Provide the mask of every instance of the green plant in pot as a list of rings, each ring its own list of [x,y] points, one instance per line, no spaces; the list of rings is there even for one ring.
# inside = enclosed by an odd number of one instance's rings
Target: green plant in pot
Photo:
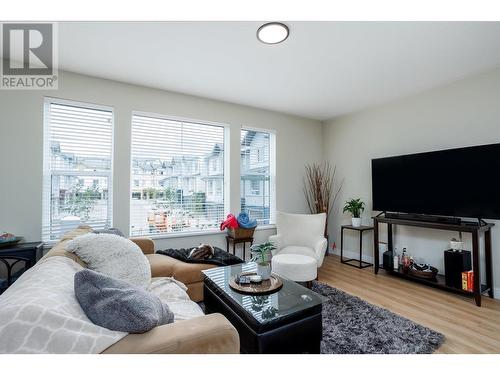
[[[276,249],[275,245],[271,242],[265,242],[265,243],[253,245],[250,249],[252,254],[252,261],[257,263],[257,274],[264,280],[268,280],[271,275],[271,266],[270,259],[272,250]]]
[[[346,202],[344,206],[343,211],[344,213],[349,212],[352,216],[352,226],[356,227],[360,227],[361,225],[361,219],[360,217],[365,208],[365,203],[359,198],[353,199],[355,198],[352,198]]]

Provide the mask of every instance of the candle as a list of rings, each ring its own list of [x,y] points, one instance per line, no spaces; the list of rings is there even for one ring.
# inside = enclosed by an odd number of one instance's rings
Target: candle
[[[250,277],[250,281],[253,283],[260,283],[262,280],[261,276],[257,275],[253,275]]]

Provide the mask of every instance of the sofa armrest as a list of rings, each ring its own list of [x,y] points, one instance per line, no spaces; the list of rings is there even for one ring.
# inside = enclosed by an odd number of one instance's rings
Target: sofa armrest
[[[140,247],[144,254],[153,254],[155,251],[155,246],[154,241],[149,238],[145,237],[138,237],[134,238],[129,239]]]
[[[318,268],[322,266],[322,265],[327,248],[328,244],[328,242],[326,238],[321,238],[316,241],[314,248],[315,253],[316,253],[318,264]]]
[[[102,354],[235,354],[239,353],[240,347],[239,336],[236,330],[223,315],[216,313],[165,325],[159,326],[143,334],[130,334],[103,351]]]

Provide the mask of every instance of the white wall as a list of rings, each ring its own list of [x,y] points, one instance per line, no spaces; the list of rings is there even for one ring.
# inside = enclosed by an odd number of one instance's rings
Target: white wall
[[[371,158],[478,144],[500,142],[500,69],[499,69],[376,108],[349,115],[326,122],[323,127],[319,122],[253,108],[69,73],[61,72],[58,91],[0,91],[0,229],[25,236],[27,240],[39,240],[41,235],[42,199],[43,103],[44,95],[112,106],[115,112],[114,204],[114,225],[128,233],[129,226],[130,140],[130,119],[133,110],[228,123],[231,128],[231,158],[239,158],[240,126],[274,129],[277,134],[277,209],[290,212],[308,212],[301,189],[304,163],[320,161],[324,157],[338,166],[338,176],[346,178],[330,227],[331,242],[340,246],[339,229],[341,224],[349,222],[349,217],[341,213],[341,205],[347,198],[361,196],[367,203],[368,209],[363,216],[364,224],[371,224],[371,181],[370,162]],[[448,239],[458,234],[402,227],[397,229],[395,243],[398,249],[405,245],[418,261],[428,261],[443,269],[442,252],[447,246]],[[173,238],[156,242],[159,248],[193,246],[205,241],[224,248],[225,242],[222,234],[191,237]],[[500,290],[500,223],[493,229],[493,253],[495,285]],[[231,163],[231,211],[236,212],[239,206],[239,162]],[[346,248],[357,249],[356,233],[346,233]],[[371,257],[372,236],[366,235],[364,243],[368,261]],[[269,229],[256,232],[256,241],[262,241],[275,231]]]
[[[276,183],[277,209],[292,212],[307,212],[302,190],[302,178],[305,163],[319,161],[322,157],[321,142],[322,126],[320,122],[263,110],[191,96],[132,85],[60,71],[59,89],[47,91],[16,91],[0,90],[0,174],[0,230],[11,232],[24,236],[29,241],[41,240],[42,201],[43,97],[49,96],[110,106],[114,108],[115,117],[113,223],[127,234],[129,227],[129,204],[131,117],[132,111],[141,111],[230,124],[231,137],[230,146],[231,167],[229,172],[231,188],[230,194],[231,210],[239,213],[240,191],[239,180],[240,126],[275,130],[277,135],[277,172]],[[158,247],[192,246],[207,241],[215,245],[225,246],[224,237],[219,235],[163,240],[157,243]],[[257,241],[265,239],[273,230],[257,232]]]
[[[340,247],[340,225],[350,223],[350,217],[341,212],[342,205],[349,197],[361,197],[367,204],[367,210],[363,216],[363,224],[372,224],[371,179],[371,159],[380,157],[458,147],[500,142],[500,69],[466,79],[376,108],[334,119],[324,124],[323,147],[326,159],[337,165],[339,174],[346,179],[334,214],[330,235]],[[444,268],[442,251],[446,249],[450,238],[457,237],[458,233],[403,227],[397,227],[395,234],[395,245],[399,250],[403,247],[407,247],[417,260],[429,262],[437,266],[442,273]],[[497,296],[500,296],[500,222],[497,221],[492,233],[494,272],[494,282],[497,289]],[[357,249],[357,233],[346,233],[346,248]],[[372,234],[366,236],[364,243],[368,260],[372,259]],[[470,235],[465,237],[470,250],[471,246]],[[381,241],[386,238],[383,232]],[[396,175],[394,183],[398,183]]]

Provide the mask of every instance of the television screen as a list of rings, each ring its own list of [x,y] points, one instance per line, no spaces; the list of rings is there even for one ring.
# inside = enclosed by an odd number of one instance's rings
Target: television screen
[[[373,210],[378,211],[394,212],[489,219],[500,219],[500,144],[487,145],[373,159],[372,164],[372,188]]]

